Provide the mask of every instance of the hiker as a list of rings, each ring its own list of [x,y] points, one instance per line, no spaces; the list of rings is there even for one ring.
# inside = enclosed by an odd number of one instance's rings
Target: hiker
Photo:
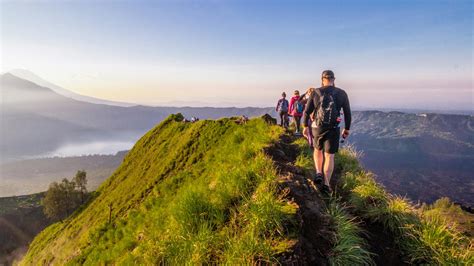
[[[304,109],[304,105],[300,100],[300,94],[298,90],[294,90],[294,95],[290,100],[290,105],[289,103],[290,108],[289,108],[291,116],[292,116],[295,123],[296,129],[295,134],[298,135],[300,134],[300,130],[301,118],[303,114]]]
[[[342,131],[342,136],[345,140],[350,134],[351,116],[350,106],[348,97],[345,91],[336,87],[334,83],[335,79],[334,73],[330,70],[326,70],[322,72],[322,87],[315,89],[312,98],[308,102],[304,111],[303,117],[304,135],[308,137],[310,125],[313,135],[314,149],[313,155],[316,171],[315,183],[320,189],[323,194],[331,194],[330,181],[334,167],[334,154],[338,152],[340,132],[339,124],[341,120],[340,115],[341,107],[344,114],[344,128]],[[313,116],[313,122],[309,124],[308,119]]]
[[[306,107],[306,105],[310,99],[312,99],[315,88],[310,87],[305,93],[300,96],[299,101],[305,105]],[[313,139],[312,130],[308,130],[308,133],[306,137],[309,145],[312,150],[313,148]],[[309,124],[313,123],[312,122],[312,117],[310,116],[305,118],[307,119],[307,122]]]
[[[286,94],[284,91],[281,96],[282,96],[282,98],[278,100],[278,102],[276,108],[276,112],[279,113],[280,117],[280,125],[286,128],[288,128],[288,112],[289,104],[287,99],[286,101]]]

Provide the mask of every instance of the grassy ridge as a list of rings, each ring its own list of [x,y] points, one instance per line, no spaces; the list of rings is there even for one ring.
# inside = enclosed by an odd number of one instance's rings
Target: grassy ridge
[[[403,198],[389,194],[376,182],[371,174],[363,170],[357,160],[357,153],[350,149],[344,149],[336,157],[336,163],[341,169],[342,174],[339,184],[345,198],[359,216],[372,222],[378,222],[383,224],[386,230],[393,234],[399,246],[412,263],[422,263],[440,265],[474,265],[473,241],[465,236],[453,225],[453,221],[432,211],[428,214],[421,209],[415,208],[410,202]]]
[[[336,234],[336,240],[329,257],[328,258],[330,265],[374,265],[373,256],[367,249],[367,244],[364,238],[362,237],[363,231],[359,225],[357,219],[350,214],[347,207],[339,198],[331,198],[326,207],[326,212],[332,217],[333,223],[333,229]],[[299,139],[294,142],[299,147],[299,154],[295,162],[295,165],[304,169],[308,176],[312,176],[314,173],[314,169],[313,154],[305,139]]]
[[[336,167],[341,173],[335,197],[328,204],[327,210],[333,219],[338,240],[333,248],[332,256],[328,259],[332,265],[367,265],[372,264],[371,255],[366,249],[366,243],[361,237],[362,230],[358,226],[358,221],[347,212],[351,210],[352,215],[371,222],[382,224],[384,228],[394,236],[398,246],[404,253],[411,263],[439,265],[474,265],[473,241],[462,232],[470,232],[471,227],[469,214],[465,214],[458,206],[453,206],[448,199],[442,199],[430,206],[424,206],[417,208],[404,198],[392,195],[376,182],[371,173],[365,171],[358,162],[358,154],[351,147],[340,151],[336,156]],[[300,153],[295,164],[313,173],[314,169],[311,151],[305,141],[299,139],[296,143],[300,149]],[[462,227],[457,226],[457,221],[462,221]]]
[[[83,209],[65,221],[50,226],[35,238],[22,264],[27,265],[42,263],[94,265],[108,263],[120,264],[195,263],[233,263],[274,262],[276,254],[287,249],[289,245],[283,223],[295,213],[295,209],[276,195],[274,182],[276,173],[271,160],[263,154],[262,148],[277,140],[283,132],[281,128],[267,125],[262,119],[254,119],[245,125],[238,125],[231,119],[182,123],[180,115],[171,116],[140,139],[113,175],[98,189],[96,197]]]
[[[254,119],[241,126],[232,119],[183,123],[181,115],[172,115],[140,139],[113,175],[102,184],[89,203],[64,221],[51,225],[36,237],[21,264],[26,265],[51,264],[61,265],[146,264],[245,264],[276,263],[279,254],[290,249],[294,242],[295,232],[288,232],[285,226],[290,220],[294,221],[296,207],[277,195],[276,183],[277,175],[273,161],[264,154],[263,148],[279,140],[284,132],[281,127],[268,125],[263,119]],[[396,240],[399,247],[413,263],[473,265],[472,241],[459,232],[448,216],[455,210],[445,204],[443,212],[436,206],[416,208],[405,199],[388,194],[358,163],[357,154],[349,149],[343,149],[336,157],[336,166],[341,174],[337,191],[338,198],[328,202],[326,210],[333,220],[331,231],[335,232],[336,239],[328,260],[331,265],[368,265],[374,263],[358,221],[364,220],[381,224]],[[304,140],[300,139],[295,142],[301,148],[295,164],[308,172],[313,170],[312,155]]]

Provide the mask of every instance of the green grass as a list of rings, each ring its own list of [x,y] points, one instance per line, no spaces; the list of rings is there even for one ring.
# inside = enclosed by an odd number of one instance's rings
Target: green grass
[[[341,201],[336,198],[332,198],[327,206],[326,211],[332,219],[334,225],[333,229],[336,235],[336,240],[328,258],[330,265],[374,265],[374,261],[372,259],[372,254],[367,249],[367,244],[362,235],[364,233],[356,219],[350,215],[347,209]],[[293,142],[298,148],[299,154],[294,164],[304,169],[309,175],[314,173],[314,164],[312,151],[304,138],[300,138]]]
[[[344,149],[336,157],[336,165],[342,173],[340,187],[342,193],[358,215],[373,222],[380,222],[387,230],[393,234],[399,246],[412,263],[420,263],[438,265],[474,265],[473,241],[461,233],[453,224],[453,217],[440,216],[439,212],[431,210],[427,211],[416,208],[406,199],[389,194],[379,185],[375,181],[372,175],[364,171],[357,162],[358,155],[353,149]]]
[[[328,214],[332,217],[335,225],[336,238],[336,242],[332,250],[329,260],[330,265],[375,265],[374,261],[372,259],[373,254],[367,251],[367,244],[365,240],[362,236],[363,232],[355,218],[351,218],[347,210],[342,204],[335,200],[333,200],[329,205],[327,209]]]
[[[290,248],[290,240],[283,224],[293,219],[296,209],[278,196],[275,183],[276,172],[272,162],[263,152],[263,148],[278,140],[283,131],[280,127],[267,125],[262,119],[253,119],[245,125],[238,125],[231,119],[182,123],[180,114],[170,117],[149,132],[139,140],[113,175],[102,184],[95,197],[86,207],[63,222],[50,226],[36,237],[21,264],[28,265],[41,263],[94,265],[101,264],[203,264],[226,263],[230,264],[275,263],[278,254]],[[112,206],[112,220],[109,224],[109,206]]]
[[[464,234],[471,237],[474,237],[474,214],[472,214],[462,210],[460,206],[456,205],[448,198],[444,197],[437,200],[437,201],[430,205],[423,204],[421,208],[422,208],[424,217],[428,219],[435,219],[439,218],[444,219],[448,222],[448,226],[451,227],[456,228]]]
[[[278,254],[289,250],[294,242],[295,232],[289,232],[285,225],[294,223],[296,207],[278,195],[275,182],[277,174],[272,161],[262,150],[278,140],[284,132],[282,128],[266,124],[262,119],[253,119],[244,125],[237,125],[232,118],[183,124],[181,115],[172,115],[141,138],[127,155],[118,169],[100,187],[93,195],[93,199],[67,219],[49,226],[35,238],[20,265],[51,264],[61,265],[202,264],[277,264]],[[373,264],[357,220],[363,219],[382,224],[392,235],[410,262],[440,265],[474,265],[472,240],[460,232],[456,223],[451,220],[454,209],[443,203],[416,209],[408,200],[388,194],[358,163],[358,153],[351,149],[343,149],[336,157],[336,166],[341,175],[341,181],[336,191],[343,201],[332,202],[327,209],[333,220],[336,239],[329,261],[333,265]],[[295,142],[301,149],[295,164],[309,172],[313,171],[312,154],[303,138]]]

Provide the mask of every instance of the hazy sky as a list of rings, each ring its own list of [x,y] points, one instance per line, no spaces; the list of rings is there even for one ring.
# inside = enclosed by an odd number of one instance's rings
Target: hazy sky
[[[1,1],[1,72],[19,68],[27,69],[55,84],[82,94],[113,100],[150,104],[169,102],[202,102],[217,105],[241,105],[264,106],[273,105],[282,91],[291,91],[319,85],[321,70],[334,69],[336,76],[336,84],[347,91],[354,106],[373,107],[409,107],[447,109],[472,109],[474,99],[472,86],[473,72],[473,6],[471,0],[438,1],[434,0],[380,1],[203,1],[196,1]]]

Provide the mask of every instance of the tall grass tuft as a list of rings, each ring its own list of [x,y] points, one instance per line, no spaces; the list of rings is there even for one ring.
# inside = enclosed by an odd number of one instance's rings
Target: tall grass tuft
[[[363,171],[357,161],[357,153],[352,150],[343,150],[336,157],[336,164],[342,171],[340,188],[347,197],[348,201],[354,208],[356,213],[373,222],[380,222],[388,231],[393,234],[398,244],[411,263],[419,264],[450,265],[473,265],[473,241],[459,232],[453,224],[453,220],[449,222],[446,216],[440,216],[441,212],[433,211],[434,207],[427,210],[415,208],[407,199],[389,194],[376,182],[371,174]]]
[[[346,207],[336,199],[333,199],[328,205],[326,209],[327,213],[331,216],[334,224],[334,231],[336,235],[336,240],[329,257],[329,261],[330,265],[375,265],[371,255],[374,255],[366,249],[367,245],[366,241],[362,236],[363,232],[355,218],[351,217]],[[294,142],[299,148],[299,154],[294,165],[301,167],[308,172],[314,172],[313,154],[305,139],[299,139]],[[358,165],[350,160],[347,160],[347,165],[353,165],[354,167],[358,167]],[[355,150],[349,150],[345,152],[356,155]]]
[[[336,241],[329,259],[330,265],[375,265],[375,264],[372,258],[373,254],[366,250],[367,243],[362,236],[363,232],[355,218],[350,217],[345,207],[344,207],[334,199],[329,205],[327,209],[328,214],[332,217],[335,225]]]

